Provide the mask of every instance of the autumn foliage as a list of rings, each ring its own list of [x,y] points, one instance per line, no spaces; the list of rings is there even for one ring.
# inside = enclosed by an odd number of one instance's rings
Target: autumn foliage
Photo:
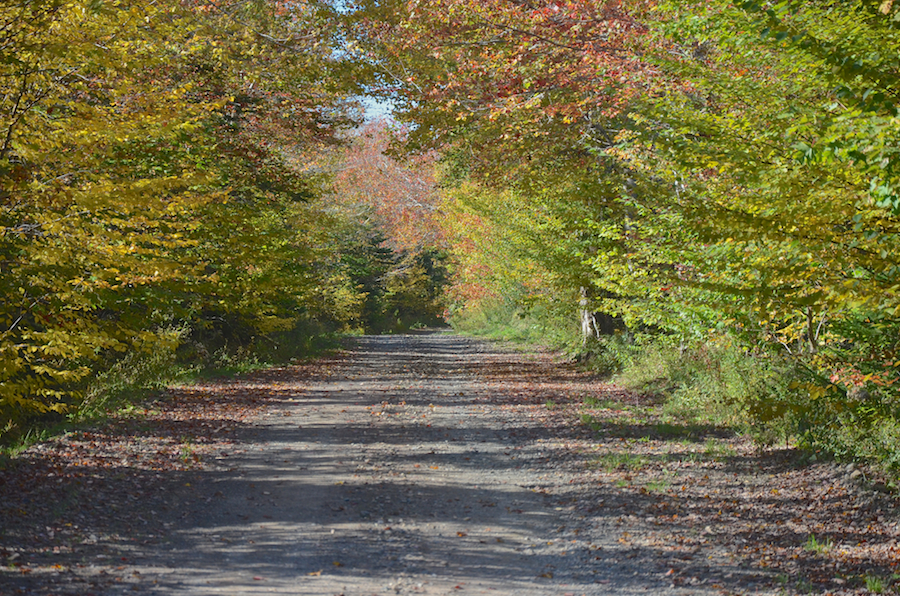
[[[124,354],[176,346],[243,345],[303,326],[398,331],[414,323],[413,310],[436,322],[451,255],[450,311],[458,323],[499,309],[616,367],[626,366],[640,345],[667,349],[696,382],[730,358],[750,358],[759,380],[717,394],[738,418],[779,424],[812,445],[863,456],[887,453],[882,443],[832,438],[841,428],[897,430],[900,200],[897,93],[900,7],[891,1],[821,2],[548,0],[360,0],[356,2],[75,2],[21,0],[3,7],[0,40],[13,58],[1,63],[0,142],[3,271],[0,346],[0,409],[8,421],[29,412],[65,410],[77,403],[87,378]],[[373,95],[395,107],[394,121],[360,127],[359,94]]]
[[[673,360],[696,353],[697,372],[712,354],[741,353],[758,361],[756,385],[719,394],[741,418],[782,425],[811,444],[848,455],[881,457],[890,451],[881,439],[864,439],[873,424],[884,439],[897,429],[898,312],[897,87],[898,9],[895,2],[545,2],[436,0],[432,1],[360,3],[356,28],[359,52],[374,64],[383,92],[397,98],[400,119],[411,126],[408,150],[439,149],[445,213],[457,257],[456,312],[462,315],[503,307],[535,322],[547,336],[554,328],[580,348],[578,310],[590,321],[587,349],[601,352],[623,338],[617,367],[632,357],[634,341],[677,347]],[[847,428],[859,429],[852,438],[834,439]]]
[[[128,354],[155,354],[190,345],[194,354],[252,343],[256,338],[305,326],[343,324],[332,286],[337,255],[330,247],[340,228],[319,201],[327,185],[314,175],[301,175],[288,165],[291,154],[332,142],[357,112],[346,98],[353,85],[335,85],[342,67],[329,46],[328,7],[307,3],[246,2],[235,5],[182,2],[73,2],[21,0],[0,7],[3,94],[0,103],[0,245],[3,273],[0,283],[0,419],[7,428],[36,413],[75,411],[92,376]]]
[[[342,214],[345,219],[365,222],[357,231],[353,246],[344,259],[349,277],[364,296],[361,310],[356,317],[359,328],[369,332],[393,332],[407,330],[410,326],[444,325],[444,287],[447,281],[445,257],[446,242],[440,224],[440,194],[435,181],[436,160],[433,153],[402,158],[392,153],[392,144],[406,137],[406,130],[382,119],[377,119],[352,132],[347,144],[331,155],[329,161],[334,172],[332,209]]]
[[[371,220],[385,237],[385,241],[393,250],[415,253],[441,245],[441,235],[436,216],[439,206],[439,195],[435,179],[435,155],[431,153],[413,156],[402,160],[389,154],[393,140],[405,138],[407,132],[382,119],[368,123],[357,131],[348,147],[341,153],[336,164],[335,187],[336,202],[345,208]]]

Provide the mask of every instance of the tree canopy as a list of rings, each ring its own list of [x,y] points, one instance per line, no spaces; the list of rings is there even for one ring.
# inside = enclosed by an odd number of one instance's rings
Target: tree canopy
[[[309,324],[372,330],[400,330],[417,321],[438,322],[445,297],[457,325],[502,306],[554,328],[584,350],[602,350],[605,335],[679,345],[679,353],[735,344],[747,355],[778,362],[786,388],[741,406],[761,420],[787,416],[813,442],[819,429],[897,418],[900,173],[898,99],[900,6],[890,0],[676,2],[672,0],[413,0],[189,2],[15,0],[0,8],[3,94],[0,103],[0,187],[3,267],[0,348],[0,410],[9,421],[28,412],[65,410],[77,402],[87,378],[121,354],[193,342],[244,343]],[[361,125],[363,94],[393,105],[395,123]]]
[[[77,403],[89,375],[124,352],[156,350],[213,332],[233,339],[289,328],[305,318],[331,319],[337,311],[331,244],[337,227],[319,201],[330,187],[324,177],[300,173],[290,166],[295,153],[337,142],[337,133],[354,119],[359,109],[348,98],[354,89],[334,51],[331,9],[315,3],[68,2],[21,0],[0,7],[3,94],[0,100],[3,276],[0,345],[0,411],[7,420],[46,410],[64,411]]]
[[[477,312],[501,302],[549,318],[569,317],[571,335],[577,335],[577,309],[587,312],[590,334],[602,334],[601,316],[613,330],[675,339],[685,349],[732,341],[792,364],[789,405],[747,405],[763,418],[791,414],[809,438],[822,429],[892,417],[898,388],[898,306],[897,91],[899,6],[892,2],[678,2],[656,1],[519,2],[514,0],[398,2],[360,2],[356,30],[360,52],[374,65],[382,91],[398,99],[399,118],[414,130],[406,143],[408,151],[439,150],[445,216],[456,256],[455,313]]]

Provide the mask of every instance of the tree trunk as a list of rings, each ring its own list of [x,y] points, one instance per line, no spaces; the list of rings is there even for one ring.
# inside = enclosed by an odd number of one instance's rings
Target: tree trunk
[[[586,287],[582,286],[580,289],[581,298],[579,302],[580,308],[581,327],[582,333],[582,344],[585,348],[591,336],[595,336],[595,331],[597,327],[593,312],[589,309],[588,290]]]

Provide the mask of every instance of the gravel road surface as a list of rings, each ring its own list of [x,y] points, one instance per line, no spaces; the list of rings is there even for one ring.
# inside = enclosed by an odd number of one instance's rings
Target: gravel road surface
[[[665,560],[624,542],[620,519],[581,511],[568,493],[585,470],[578,457],[571,463],[553,421],[535,414],[525,386],[518,401],[513,394],[493,395],[490,385],[504,372],[512,383],[524,379],[520,355],[500,352],[490,345],[452,335],[427,334],[361,338],[348,359],[337,362],[323,377],[297,383],[286,377],[277,388],[280,398],[239,441],[241,453],[227,455],[229,468],[204,474],[192,487],[194,495],[207,495],[200,504],[185,502],[190,511],[170,543],[141,557],[142,589],[151,584],[157,594],[303,594],[307,595],[432,594],[687,594],[703,590],[672,587]]]
[[[364,596],[401,594],[586,595],[761,595],[895,593],[900,583],[900,519],[897,499],[855,465],[818,461],[791,447],[763,448],[727,429],[664,417],[657,399],[595,380],[545,353],[523,352],[450,334],[426,333],[357,338],[335,357],[170,389],[166,394],[31,447],[0,465],[0,596],[243,595],[275,594]]]

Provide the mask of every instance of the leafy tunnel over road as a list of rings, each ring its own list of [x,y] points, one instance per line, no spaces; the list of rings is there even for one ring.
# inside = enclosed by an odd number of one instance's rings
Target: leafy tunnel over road
[[[791,475],[782,453],[758,454],[730,438],[685,435],[676,442],[640,421],[609,423],[599,433],[578,421],[585,403],[619,398],[623,403],[604,411],[624,411],[630,396],[555,362],[550,354],[520,353],[455,335],[431,334],[361,337],[340,356],[314,364],[270,370],[236,380],[178,389],[154,408],[175,410],[182,401],[194,407],[161,423],[156,409],[140,420],[112,421],[109,428],[75,433],[31,450],[4,472],[2,555],[8,564],[0,578],[0,593],[59,594],[491,594],[764,593],[775,586],[775,572],[720,536],[728,533],[773,545],[805,535],[796,528],[780,536],[767,535],[763,515],[728,505],[738,493],[770,506],[772,479]],[[885,519],[870,539],[896,547],[896,525]],[[616,446],[625,446],[624,460],[608,465]],[[79,449],[91,451],[93,459],[72,460]],[[729,440],[735,447],[710,449],[716,440]],[[725,479],[720,490],[709,485],[710,476]],[[745,533],[740,516],[759,531]],[[41,499],[56,504],[37,510]],[[825,510],[840,504],[821,501]],[[677,448],[697,457],[678,456]]]

